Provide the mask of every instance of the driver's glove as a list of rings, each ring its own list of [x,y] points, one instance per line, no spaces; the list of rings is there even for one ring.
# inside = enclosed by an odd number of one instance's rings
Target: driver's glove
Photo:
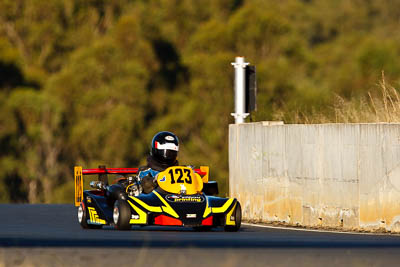
[[[157,183],[154,180],[156,179],[150,175],[146,175],[141,179],[141,183],[143,191],[143,193],[147,194],[151,192],[157,187]]]

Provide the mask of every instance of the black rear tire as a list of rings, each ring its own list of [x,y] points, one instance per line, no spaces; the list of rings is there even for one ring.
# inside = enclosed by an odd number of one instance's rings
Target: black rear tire
[[[131,228],[130,222],[131,216],[131,210],[129,204],[125,201],[121,200],[117,200],[114,205],[113,214],[113,218],[115,225],[116,229],[121,230],[130,230]]]
[[[230,232],[235,232],[239,230],[241,225],[241,206],[239,202],[237,200],[237,204],[235,210],[233,214],[235,218],[235,225],[226,225],[224,228],[225,231]]]
[[[84,204],[82,202],[78,208],[78,221],[80,224],[82,228],[87,229],[101,229],[102,227],[102,225],[98,225],[90,224],[87,223],[88,216],[87,215],[87,210]]]

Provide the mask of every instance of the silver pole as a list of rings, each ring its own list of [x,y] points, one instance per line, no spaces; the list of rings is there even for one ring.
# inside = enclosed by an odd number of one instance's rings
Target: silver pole
[[[234,63],[230,63],[234,66],[235,70],[235,83],[234,87],[235,93],[235,113],[231,113],[231,114],[235,119],[235,124],[242,123],[244,123],[244,119],[249,115],[249,113],[245,113],[245,70],[246,66],[250,63],[245,63],[245,61],[244,57],[236,57]]]

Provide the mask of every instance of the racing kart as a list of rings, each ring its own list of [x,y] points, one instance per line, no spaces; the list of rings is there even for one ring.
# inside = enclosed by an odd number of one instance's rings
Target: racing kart
[[[203,166],[199,169],[183,166],[172,166],[156,175],[157,187],[148,194],[140,193],[140,181],[137,177],[138,168],[105,168],[104,166],[97,169],[83,169],[79,167],[74,167],[75,187],[75,204],[78,208],[78,220],[81,226],[86,229],[98,229],[105,225],[112,225],[119,230],[129,230],[135,225],[145,226],[152,225],[192,227],[196,230],[209,230],[216,227],[223,226],[225,231],[238,231],[241,225],[241,207],[236,198],[227,198],[212,196],[218,193],[218,186],[216,182],[208,181],[209,167]],[[108,184],[107,174],[121,175],[117,181],[124,180],[128,182],[125,192],[120,192],[116,199],[107,196],[107,186],[89,190],[83,190],[83,176],[97,174],[101,185]],[[90,183],[95,188],[96,181]]]

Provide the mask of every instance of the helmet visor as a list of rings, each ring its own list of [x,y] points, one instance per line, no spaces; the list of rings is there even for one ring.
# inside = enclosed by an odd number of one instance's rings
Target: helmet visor
[[[175,162],[176,159],[178,154],[178,151],[166,149],[165,151],[164,149],[164,153],[163,157],[166,161],[171,163]]]

